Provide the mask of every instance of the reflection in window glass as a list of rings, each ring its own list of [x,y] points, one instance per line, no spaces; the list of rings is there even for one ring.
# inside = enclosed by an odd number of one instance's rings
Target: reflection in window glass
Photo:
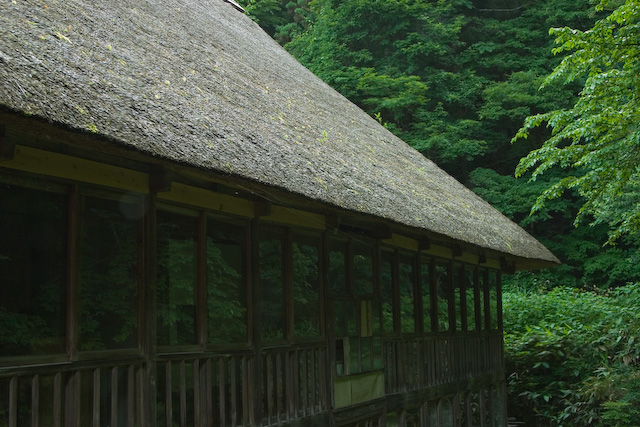
[[[488,276],[489,293],[489,297],[490,329],[494,330],[498,328],[498,311],[497,288],[497,272],[494,270],[490,270]]]
[[[351,337],[346,340],[349,344],[349,369],[348,374],[354,374],[362,372],[360,359],[359,355],[360,345],[360,337]]]
[[[7,356],[60,353],[64,352],[65,320],[65,278],[67,201],[66,196],[4,184],[0,184],[0,193],[0,270],[0,357]]]
[[[431,314],[432,310],[431,305],[431,289],[430,260],[421,260],[420,269],[420,283],[423,314],[423,326],[425,332],[432,332]]]
[[[478,329],[476,322],[476,306],[477,284],[475,278],[475,272],[473,267],[469,266],[465,266],[464,271],[464,278],[466,290],[467,323],[467,329],[470,331],[474,331]]]
[[[461,264],[457,263],[454,266],[454,278],[453,285],[454,289],[455,325],[457,331],[466,330],[466,315],[463,320],[463,306],[465,303],[466,297],[463,293],[463,268]]]
[[[336,240],[331,240],[329,244],[329,284],[332,296],[343,296],[348,295],[346,267],[347,245],[346,241]]]
[[[197,274],[197,244],[196,239],[198,228],[198,222],[196,218],[187,217],[172,213],[159,211],[157,217],[157,308],[158,312],[157,339],[159,345],[182,345],[195,343],[195,298]]]
[[[440,426],[445,427],[454,427],[453,407],[450,399],[446,398],[441,400],[440,405]]]
[[[368,241],[354,241],[353,262],[353,267],[354,287],[356,296],[371,296],[373,293],[373,262],[372,253],[373,243]]]
[[[488,271],[485,269],[481,269],[479,272],[479,304],[481,312],[480,314],[481,324],[481,328],[485,330],[489,329],[489,317],[490,305],[489,301],[488,278]]]
[[[293,284],[294,336],[303,338],[306,337],[316,337],[320,335],[319,283],[318,264],[319,266],[319,239],[315,237],[305,236],[295,236],[293,244]]]
[[[261,337],[263,341],[268,341],[284,339],[285,317],[284,294],[283,259],[283,231],[273,229],[271,230],[261,230],[259,248],[260,270],[260,275],[262,291],[262,308]]]
[[[207,274],[207,312],[208,342],[213,343],[234,343],[247,341],[247,322],[244,268],[245,244],[244,246],[245,228],[209,220],[207,224],[206,256]]]
[[[373,369],[375,370],[382,369],[383,367],[382,350],[383,352],[382,345],[382,338],[378,337],[373,337]]]
[[[124,214],[141,210],[143,199],[125,195],[121,201],[99,199],[90,197],[84,198],[81,223],[79,285],[80,289],[80,350],[95,350],[129,348],[137,346],[138,294],[138,261],[137,251],[138,233],[138,219]]]
[[[401,257],[399,265],[399,283],[400,299],[401,321],[401,327],[402,333],[415,333],[414,300],[414,264],[412,258],[404,256],[406,257]]]
[[[362,361],[361,366],[361,372],[371,371],[373,368],[373,360],[372,337],[360,337],[361,357]]]
[[[437,309],[438,331],[449,331],[449,311],[450,285],[449,277],[450,273],[449,263],[440,261],[436,265],[436,285],[437,305]]]
[[[394,300],[392,278],[392,273],[393,253],[389,252],[383,252],[381,256],[380,272],[381,278],[381,297],[383,328],[384,333],[393,333],[393,306]]]

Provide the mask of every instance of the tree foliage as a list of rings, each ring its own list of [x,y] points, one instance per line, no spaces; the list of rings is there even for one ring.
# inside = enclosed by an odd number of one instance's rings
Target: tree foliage
[[[640,349],[637,344],[640,328],[640,318],[636,309],[640,303],[640,286],[636,284],[602,292],[581,291],[571,288],[557,288],[550,292],[543,289],[526,290],[513,288],[504,293],[506,363],[507,368],[509,409],[528,425],[547,426],[632,426],[640,419]]]
[[[570,170],[566,176],[546,189],[537,200],[534,209],[541,209],[547,200],[557,198],[567,190],[575,188],[584,198],[584,203],[578,212],[577,221],[586,218],[609,224],[612,228],[610,242],[625,234],[637,232],[640,228],[640,204],[638,200],[640,180],[640,64],[640,0],[628,0],[608,16],[600,20],[589,30],[581,31],[567,27],[551,29],[551,34],[556,36],[557,47],[554,53],[571,52],[545,80],[543,88],[557,82],[568,83],[580,81],[582,87],[579,97],[572,107],[553,110],[528,117],[514,139],[526,138],[534,128],[546,122],[553,132],[542,146],[524,157],[518,165],[517,174],[522,175],[531,170],[533,180],[555,166]],[[598,4],[600,11],[611,2]]]

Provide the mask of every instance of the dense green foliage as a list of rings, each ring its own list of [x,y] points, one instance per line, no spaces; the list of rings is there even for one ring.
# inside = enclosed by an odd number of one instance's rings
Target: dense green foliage
[[[569,173],[546,190],[536,203],[536,208],[542,207],[547,199],[556,198],[568,189],[576,189],[585,199],[577,218],[592,217],[613,227],[611,241],[622,235],[640,230],[640,206],[638,202],[640,179],[640,81],[640,0],[627,0],[624,4],[587,31],[579,31],[568,27],[551,29],[558,45],[554,53],[571,52],[545,81],[545,85],[561,82],[581,81],[580,96],[572,107],[554,110],[529,117],[515,138],[526,138],[532,129],[546,122],[552,129],[552,136],[539,148],[533,151],[519,163],[517,174],[521,175],[533,168],[533,179],[555,166],[570,169]],[[601,8],[612,2],[606,1],[597,7]]]
[[[640,338],[640,285],[634,284],[603,292],[578,291],[572,288],[557,288],[550,292],[538,289],[526,290],[513,288],[504,294],[505,336],[510,411],[529,425],[600,426],[636,426],[640,417],[640,348],[637,343]]]
[[[522,0],[246,0],[249,13],[307,67],[387,127],[541,240],[562,260],[563,266],[548,271],[520,273],[506,280],[505,302],[511,414],[526,418],[530,425],[593,425],[630,426],[640,420],[636,338],[640,325],[636,314],[640,292],[634,283],[640,276],[640,234],[633,234],[640,226],[639,184],[640,144],[639,120],[640,6],[638,0],[546,0],[533,2]],[[589,224],[575,228],[575,217]],[[515,168],[524,179],[514,178]]]
[[[550,186],[566,180],[567,172],[550,170],[531,184],[526,179],[514,180],[513,174],[520,159],[541,145],[551,134],[545,129],[530,129],[528,138],[515,144],[509,143],[527,116],[570,109],[580,88],[580,80],[563,86],[562,81],[547,82],[544,91],[537,90],[561,59],[552,52],[554,42],[548,31],[552,27],[588,29],[606,12],[594,10],[591,0],[545,0],[537,2],[489,0],[482,1],[390,0],[297,0],[250,0],[245,2],[250,14],[289,49],[301,62],[391,130],[471,188],[546,244],[563,262],[563,267],[543,274],[543,281],[570,286],[618,286],[634,280],[638,272],[636,250],[638,242],[631,238],[620,239],[615,248],[601,249],[608,239],[608,224],[603,223],[586,230],[574,228],[573,222],[585,200],[578,191],[570,191],[540,207],[535,216],[528,215],[536,198]],[[623,216],[634,197],[620,198],[614,210]]]

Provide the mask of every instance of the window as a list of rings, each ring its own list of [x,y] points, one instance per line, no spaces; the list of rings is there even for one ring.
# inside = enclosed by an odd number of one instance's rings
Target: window
[[[495,330],[498,329],[498,321],[500,313],[499,310],[502,308],[499,306],[498,295],[498,272],[494,270],[489,270],[488,275],[489,301],[489,325],[491,330]]]
[[[431,294],[431,259],[422,259],[420,265],[420,283],[422,306],[423,327],[424,332],[433,332],[432,319]]]
[[[285,320],[284,277],[283,271],[284,267],[284,230],[275,228],[260,229],[259,247],[260,273],[260,283],[262,295],[261,339],[265,341],[283,340],[285,336]]]
[[[450,301],[451,297],[450,268],[450,263],[445,261],[436,261],[436,276],[437,316],[438,331],[450,331]]]
[[[349,290],[347,288],[347,264],[346,260],[347,256],[347,240],[342,240],[332,239],[329,243],[329,282],[330,292],[332,296],[344,296],[349,294]]]
[[[80,233],[78,282],[80,290],[80,338],[79,347],[80,351],[129,348],[137,347],[138,313],[138,267],[139,217],[135,212],[143,212],[143,198],[127,195],[118,200],[101,199],[93,197],[83,197]]]
[[[373,294],[373,260],[372,253],[375,246],[373,242],[367,239],[359,238],[356,241],[354,238],[353,249],[353,271],[355,295],[361,297],[371,297]]]
[[[389,251],[383,251],[381,255],[380,272],[381,296],[383,332],[387,334],[394,332],[394,311],[395,299],[393,285],[393,269],[394,253]]]
[[[454,263],[454,279],[453,283],[454,297],[454,304],[455,308],[454,312],[455,318],[455,325],[456,331],[467,331],[466,304],[466,289],[464,281],[464,272],[463,265],[459,263]]]
[[[61,353],[65,351],[66,272],[67,230],[67,196],[8,184],[0,184],[0,254],[0,351],[0,357]]]
[[[402,254],[399,259],[398,278],[398,286],[400,293],[400,303],[401,329],[402,333],[411,334],[416,332],[415,315],[415,264],[414,260],[410,255]]]
[[[207,295],[207,334],[209,343],[218,344],[247,342],[247,314],[245,284],[245,275],[246,229],[241,226],[208,219],[207,224],[206,249]]]
[[[466,292],[467,329],[469,331],[481,330],[479,316],[476,311],[478,306],[476,303],[479,297],[479,292],[475,268],[469,265],[464,265],[464,271],[463,278],[465,286]]]
[[[374,276],[373,253],[375,246],[373,241],[359,236],[350,242],[345,240],[331,240],[329,251],[329,278],[333,281],[330,285],[333,304],[334,328],[336,339],[336,371],[338,375],[347,375],[381,369],[382,364],[381,317],[381,306],[376,296]]]
[[[169,212],[159,211],[157,217],[157,343],[166,346],[196,344],[196,307],[195,303],[197,284],[197,250],[198,218],[191,217]]]
[[[320,336],[320,306],[319,283],[319,237],[310,235],[295,234],[293,240],[292,254],[293,260],[292,264],[294,328],[294,338],[310,338]]]

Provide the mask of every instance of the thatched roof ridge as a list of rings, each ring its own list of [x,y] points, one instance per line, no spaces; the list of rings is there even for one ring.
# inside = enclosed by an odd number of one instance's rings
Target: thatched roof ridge
[[[558,260],[532,237],[305,69],[245,15],[223,0],[120,0],[116,2],[95,2],[84,0],[17,1],[0,3],[0,107],[42,118],[54,123],[91,132],[144,153],[214,172],[228,174],[279,188],[336,207],[378,217],[457,240],[543,264]]]

